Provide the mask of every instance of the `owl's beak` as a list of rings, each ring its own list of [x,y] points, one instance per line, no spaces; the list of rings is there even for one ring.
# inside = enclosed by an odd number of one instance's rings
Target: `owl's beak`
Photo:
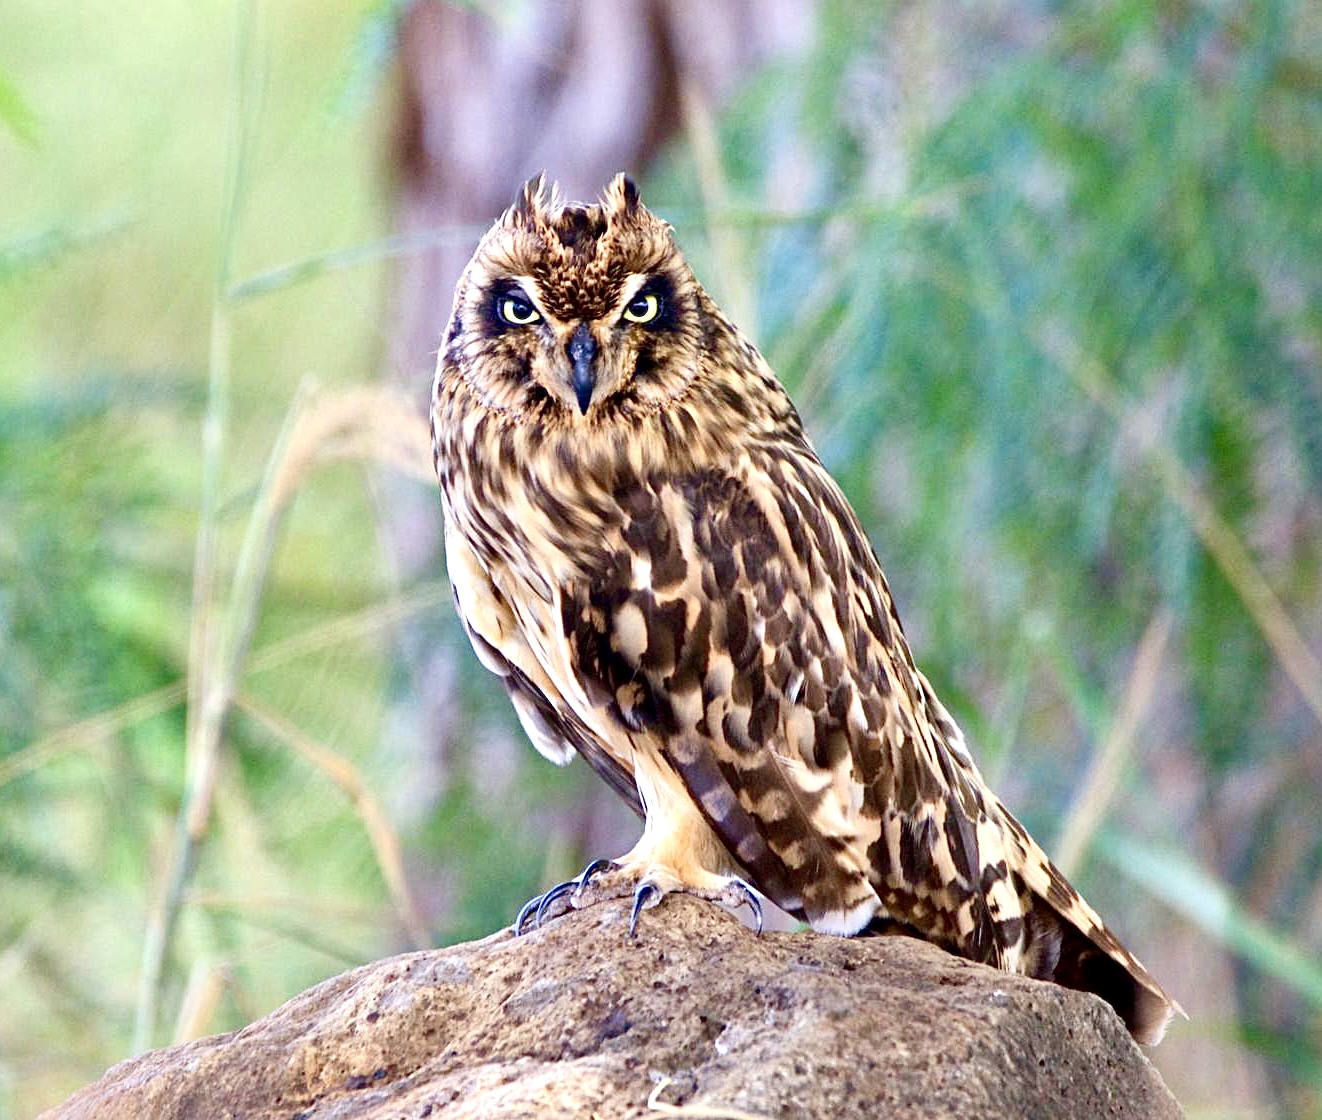
[[[597,344],[586,323],[580,323],[575,329],[570,338],[567,349],[572,368],[571,385],[581,412],[585,415],[591,403],[596,381],[595,361],[598,353]]]

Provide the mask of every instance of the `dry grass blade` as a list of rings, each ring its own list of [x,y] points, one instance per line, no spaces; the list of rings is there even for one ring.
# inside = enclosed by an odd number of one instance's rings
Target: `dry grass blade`
[[[425,948],[431,943],[428,931],[409,889],[398,838],[379,802],[367,786],[358,770],[348,761],[254,698],[241,694],[235,698],[235,705],[277,738],[285,742],[342,790],[349,798],[367,833],[399,918],[414,947]]]
[[[285,289],[325,274],[421,253],[439,247],[472,245],[486,230],[486,225],[451,225],[436,227],[413,234],[391,236],[374,241],[301,258],[254,274],[232,285],[227,292],[228,302],[236,303]]]
[[[271,561],[286,507],[306,478],[321,462],[347,457],[371,459],[391,464],[416,476],[431,478],[430,437],[422,418],[405,405],[398,393],[370,386],[319,395],[306,383],[296,396],[274,448],[248,524],[223,618],[213,620],[209,584],[213,559],[200,559],[209,550],[199,543],[199,573],[195,580],[194,640],[190,647],[189,704],[186,787],[165,887],[148,920],[134,1040],[135,1052],[147,1047],[155,1030],[157,1000],[168,948],[199,845],[208,828],[224,724],[244,669]]]
[[[201,1037],[206,1033],[226,988],[230,983],[229,968],[223,964],[208,963],[195,962],[187,983],[176,1022],[173,1039],[174,1043],[186,1042]]]
[[[1143,449],[1156,470],[1167,493],[1185,515],[1215,563],[1232,586],[1277,659],[1316,718],[1322,723],[1322,664],[1312,652],[1279,599],[1228,522],[1201,491],[1192,475],[1169,447],[1157,441],[1154,432],[1144,442]],[[1071,340],[1054,336],[1040,341],[1045,352],[1053,354],[1081,388],[1122,426],[1137,410],[1125,400],[1101,364],[1080,353]]]
[[[137,1053],[150,1046],[156,1028],[161,981],[181,895],[191,874],[197,838],[199,808],[209,806],[218,743],[224,718],[219,661],[219,638],[215,613],[217,532],[224,453],[228,433],[232,353],[230,308],[223,296],[229,286],[240,199],[245,181],[245,132],[250,113],[250,68],[254,23],[251,3],[245,0],[235,6],[235,39],[226,140],[225,175],[208,356],[207,401],[202,424],[202,479],[198,528],[195,542],[188,656],[185,750],[185,791],[163,889],[148,915],[136,1006],[132,1048]],[[204,828],[207,812],[201,812]]]
[[[1060,869],[1068,875],[1074,872],[1103,819],[1119,787],[1125,764],[1132,754],[1137,732],[1150,707],[1157,675],[1173,623],[1172,613],[1164,608],[1154,616],[1143,634],[1125,690],[1119,713],[1091,762],[1075,801],[1066,818],[1054,858]]]
[[[174,839],[162,892],[148,914],[132,1050],[137,1053],[152,1045],[166,960],[186,887],[191,879],[198,848],[208,829],[213,804],[223,731],[236,682],[256,618],[264,579],[283,506],[271,482],[296,432],[305,394],[299,394],[288,414],[267,469],[267,475],[247,527],[225,614],[215,619],[214,545],[218,481],[211,476],[219,472],[218,449],[212,445],[216,397],[224,391],[214,388],[204,430],[206,482],[195,564],[192,628],[190,636],[184,796],[176,822]],[[224,307],[218,307],[212,323],[225,323]],[[227,350],[213,339],[213,366],[222,359],[215,356],[216,349]]]
[[[1322,665],[1308,646],[1288,613],[1229,524],[1200,490],[1187,470],[1167,448],[1153,448],[1152,452],[1168,491],[1187,516],[1206,547],[1240,597],[1280,663],[1317,719],[1322,723]]]
[[[347,903],[321,894],[315,896],[255,893],[245,890],[241,895],[195,888],[189,892],[188,901],[190,905],[203,909],[236,913],[297,910],[301,916],[318,919],[339,924],[358,924],[375,926],[378,916],[378,907],[366,904]]]
[[[697,1104],[687,1105],[674,1105],[660,1101],[660,1095],[674,1080],[668,1076],[663,1076],[649,1095],[647,1105],[648,1111],[664,1115],[705,1120],[772,1120],[769,1116],[737,1109],[730,1106]]]
[[[180,679],[43,736],[0,761],[0,788],[33,770],[41,769],[66,754],[91,747],[143,721],[171,710],[186,699],[186,683]],[[295,658],[396,625],[421,611],[449,605],[452,596],[446,583],[439,581],[421,586],[414,592],[363,608],[309,628],[256,650],[247,660],[246,671],[253,675],[283,665]]]
[[[407,595],[393,596],[387,600],[335,618],[264,646],[251,654],[246,667],[249,674],[258,673],[288,662],[297,657],[365,636],[379,630],[390,628],[422,611],[437,607],[447,607],[452,601],[452,594],[446,581],[436,581],[422,585]]]
[[[273,501],[283,506],[313,465],[335,459],[353,459],[379,462],[430,485],[435,482],[430,433],[426,421],[402,394],[384,387],[360,386],[320,395],[301,422],[295,439],[273,480]]]
[[[39,769],[68,752],[94,745],[131,726],[172,709],[186,698],[186,684],[182,680],[161,687],[37,739],[0,762],[0,788],[31,770]]]

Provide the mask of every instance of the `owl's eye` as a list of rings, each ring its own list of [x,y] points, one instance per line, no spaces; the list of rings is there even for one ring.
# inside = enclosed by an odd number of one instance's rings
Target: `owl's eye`
[[[624,309],[623,318],[628,321],[639,324],[648,324],[657,318],[661,309],[661,300],[655,293],[647,293],[635,296]]]
[[[532,324],[539,321],[541,316],[537,309],[520,293],[511,293],[505,295],[498,300],[498,310],[500,317],[506,324],[519,326]]]

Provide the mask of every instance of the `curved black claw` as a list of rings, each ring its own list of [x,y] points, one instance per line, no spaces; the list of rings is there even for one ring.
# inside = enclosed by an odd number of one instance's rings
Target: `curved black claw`
[[[533,896],[520,910],[513,925],[514,935],[519,936],[526,932],[525,926],[532,917],[531,929],[539,929],[546,918],[551,907],[559,900],[585,886],[597,875],[606,870],[614,869],[617,865],[612,861],[604,859],[596,859],[590,863],[578,877],[557,884],[541,895]]]
[[[763,931],[763,909],[760,901],[753,889],[748,883],[741,879],[736,878],[731,882],[730,886],[739,897],[737,904],[742,903],[747,905],[752,913],[755,923],[755,932],[759,937]]]
[[[587,886],[591,879],[604,871],[616,869],[618,865],[613,861],[608,859],[596,859],[589,863],[581,873],[577,880],[577,886],[581,888]]]
[[[544,894],[537,906],[533,924],[533,929],[540,929],[551,906],[560,899],[572,893],[577,887],[577,880],[569,880],[555,885]]]
[[[513,925],[514,936],[520,936],[525,932],[524,926],[530,914],[535,912],[540,903],[543,896],[537,895],[527,901],[520,910]]]
[[[629,937],[632,939],[636,937],[636,929],[639,916],[642,911],[654,897],[658,898],[662,893],[658,887],[647,881],[642,881],[635,887],[634,898],[629,925]]]

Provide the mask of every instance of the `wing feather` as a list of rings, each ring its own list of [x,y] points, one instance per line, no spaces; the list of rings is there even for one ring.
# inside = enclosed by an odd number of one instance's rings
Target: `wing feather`
[[[565,702],[528,645],[513,612],[462,535],[454,530],[447,512],[446,523],[446,559],[457,611],[472,645],[485,667],[502,679],[526,734],[539,752],[560,766],[568,763],[576,752],[641,817],[644,813],[632,772],[623,759],[608,752]]]
[[[751,472],[741,477],[716,472],[636,483],[617,497],[626,515],[616,547],[591,574],[561,590],[561,623],[581,692],[637,747],[654,749],[679,775],[717,835],[763,890],[786,908],[833,932],[858,932],[878,909],[877,895],[869,881],[869,828],[859,811],[866,797],[850,748],[850,737],[866,730],[867,720],[847,670],[850,650],[839,620],[841,608],[823,564],[795,556],[790,535],[803,527],[781,517],[766,479]]]

